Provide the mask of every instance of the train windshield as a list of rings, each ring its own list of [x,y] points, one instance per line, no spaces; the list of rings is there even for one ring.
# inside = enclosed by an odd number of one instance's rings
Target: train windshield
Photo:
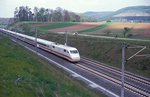
[[[76,50],[71,50],[70,53],[73,54],[77,54],[79,52]]]

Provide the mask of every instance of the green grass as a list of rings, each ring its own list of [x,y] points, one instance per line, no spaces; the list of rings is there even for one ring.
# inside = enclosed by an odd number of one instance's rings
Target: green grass
[[[98,26],[94,27],[84,30],[78,31],[81,32],[92,32],[106,27],[110,25],[112,23],[104,23],[106,24],[102,24]]]
[[[86,88],[80,83],[76,81],[74,81],[66,75],[64,75],[65,73],[64,71],[57,68],[52,65],[49,64],[36,56],[30,52],[26,51],[24,48],[13,43],[7,39],[0,36],[0,97],[103,97],[105,96],[98,93],[90,91]]]
[[[67,22],[60,22],[58,23],[51,24],[44,26],[39,26],[38,28],[41,30],[47,30],[59,28],[62,28],[75,25],[76,25],[80,23]]]

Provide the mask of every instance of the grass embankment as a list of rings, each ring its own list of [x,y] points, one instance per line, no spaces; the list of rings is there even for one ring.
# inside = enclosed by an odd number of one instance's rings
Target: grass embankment
[[[84,87],[84,86],[68,77],[69,76],[64,75],[63,71],[61,72],[56,68],[50,65],[46,62],[27,51],[24,48],[13,43],[7,39],[3,38],[0,35],[0,97],[101,97],[105,96],[98,93],[92,92],[85,88]]]
[[[62,28],[75,25],[79,24],[80,23],[68,22],[60,22],[58,23],[51,24],[44,26],[39,26],[37,27],[41,30],[47,30],[59,28]]]
[[[84,30],[79,31],[77,31],[81,33],[82,32],[92,32],[106,27],[112,23],[104,23],[106,24],[102,24],[98,26],[94,27]]]
[[[115,67],[121,68],[121,46],[124,42],[129,45],[132,46],[133,46],[137,45],[142,46],[142,45],[147,47],[148,48],[141,53],[139,54],[150,54],[150,43],[148,42],[127,41],[123,40],[122,41],[120,40],[106,39],[96,38],[92,38],[76,36],[68,36],[68,45],[70,45],[76,47],[79,51],[81,56],[83,56],[91,58],[98,61],[103,62]],[[126,70],[143,76],[149,77],[150,75],[150,58],[148,57],[134,57],[134,58],[130,60],[126,63],[125,68]],[[65,35],[61,35],[49,33],[44,33],[42,36],[42,34],[38,37],[44,38],[48,40],[53,41],[64,44],[65,39]],[[126,58],[128,58],[132,55],[136,53],[136,52],[141,49],[126,49]]]

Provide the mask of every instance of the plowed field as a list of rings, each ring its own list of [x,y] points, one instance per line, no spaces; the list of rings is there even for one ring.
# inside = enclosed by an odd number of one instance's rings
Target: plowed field
[[[98,26],[102,23],[80,23],[79,25],[75,25],[67,27],[54,29],[49,30],[49,32],[67,32],[65,31],[70,32],[76,32],[82,30],[87,29]]]
[[[137,23],[133,29],[132,29],[130,33],[144,36],[150,37],[150,23]]]
[[[86,32],[86,34],[99,35],[108,35],[108,33],[110,33],[109,36],[115,36],[117,35],[122,36],[124,31],[124,28],[127,27],[131,29],[128,33],[128,34],[132,34],[132,37],[143,38],[150,38],[150,23],[113,23],[108,26],[102,29],[97,30],[92,32]]]
[[[134,23],[113,23],[108,26],[102,29],[91,32],[88,32],[88,34],[91,34],[102,35],[108,32],[113,33],[122,33],[124,31],[124,27],[132,28],[134,25]]]
[[[113,23],[113,24],[107,27],[106,29],[124,29],[124,27],[132,28],[134,25],[134,23]]]

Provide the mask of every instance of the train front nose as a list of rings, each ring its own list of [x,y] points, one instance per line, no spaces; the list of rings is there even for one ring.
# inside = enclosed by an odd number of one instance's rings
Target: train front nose
[[[70,55],[72,59],[72,61],[80,61],[80,57],[79,53],[76,49],[74,50],[70,50]]]
[[[80,61],[80,57],[79,54],[75,54],[73,55],[72,56],[72,60],[75,61]]]

